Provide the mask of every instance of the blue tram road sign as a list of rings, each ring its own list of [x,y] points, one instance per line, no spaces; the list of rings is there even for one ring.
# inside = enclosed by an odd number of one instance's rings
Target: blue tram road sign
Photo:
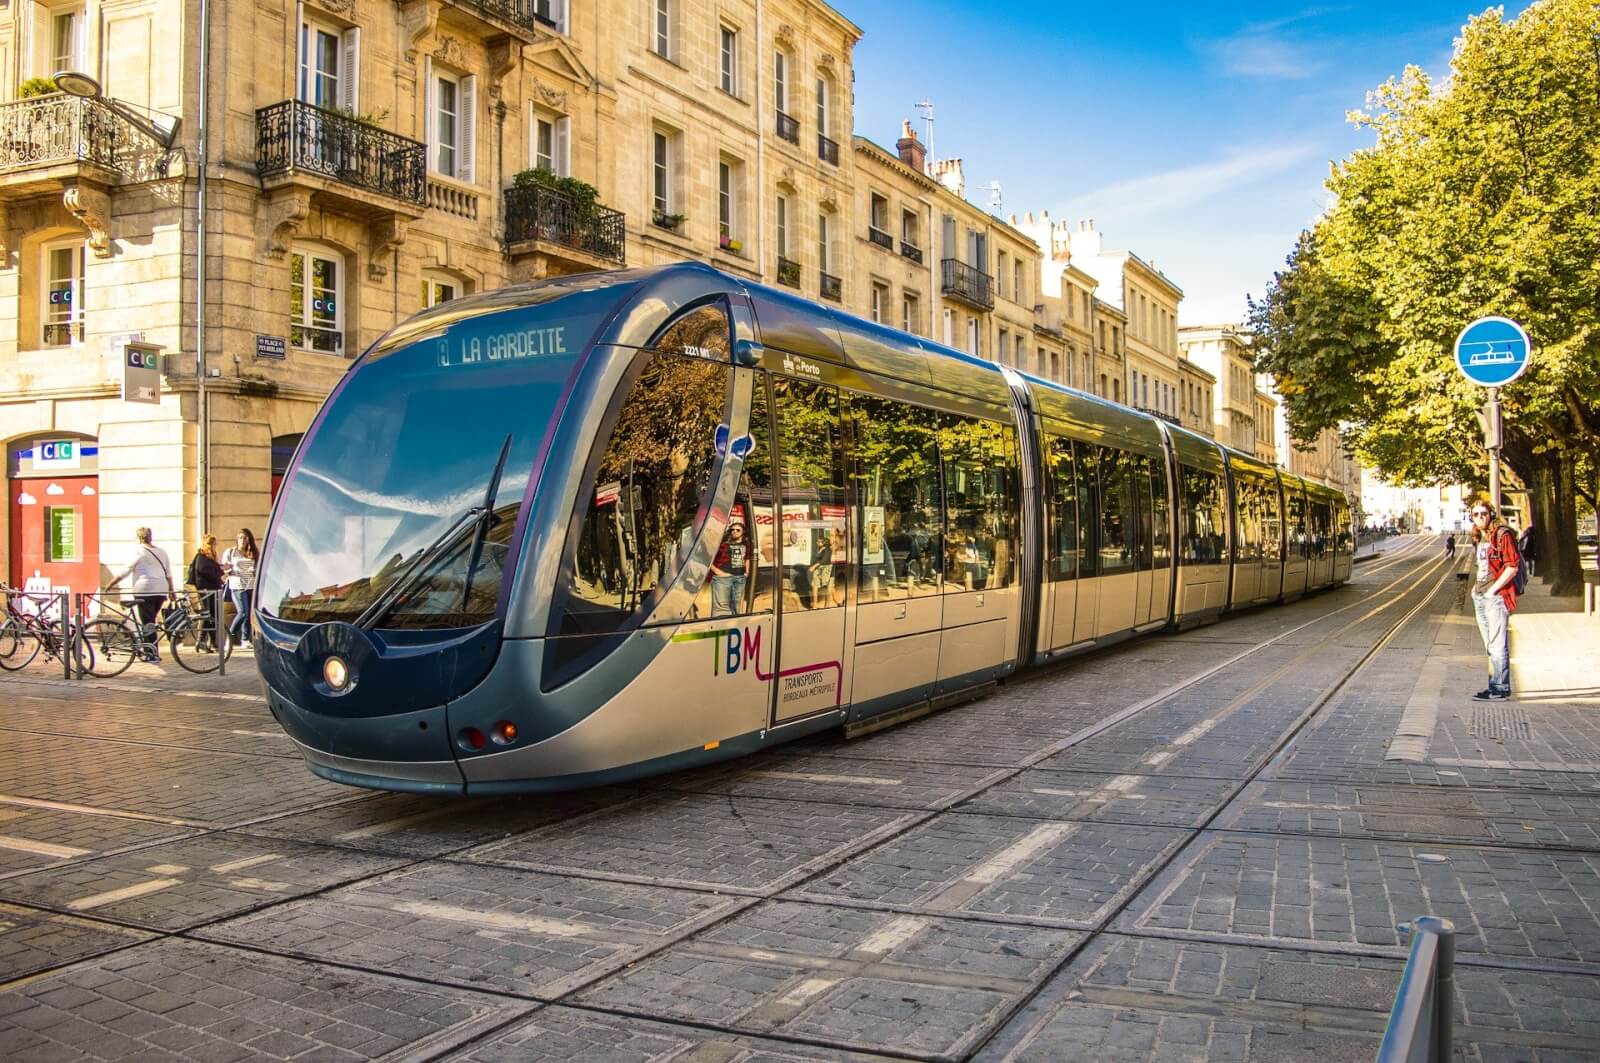
[[[1455,363],[1459,371],[1472,383],[1487,387],[1503,386],[1518,378],[1527,368],[1531,347],[1527,333],[1515,322],[1503,317],[1487,316],[1473,321],[1459,335],[1455,344]]]

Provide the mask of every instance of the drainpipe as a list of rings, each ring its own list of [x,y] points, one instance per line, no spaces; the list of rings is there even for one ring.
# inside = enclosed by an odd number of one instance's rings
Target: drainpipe
[[[197,485],[199,520],[197,538],[210,525],[209,494],[209,398],[207,384],[206,318],[208,297],[207,250],[207,199],[210,5],[208,0],[199,0],[198,164],[196,210],[196,258],[195,337],[197,357]]]
[[[765,270],[767,266],[765,212],[765,119],[762,101],[763,72],[765,65],[763,54],[764,5],[762,0],[755,0],[755,36],[756,60],[754,64],[754,80],[756,123],[756,202],[754,209],[757,231],[756,244],[758,277],[765,278]]]

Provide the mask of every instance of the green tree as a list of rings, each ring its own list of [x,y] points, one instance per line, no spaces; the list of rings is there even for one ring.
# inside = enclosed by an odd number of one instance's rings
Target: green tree
[[[1579,490],[1600,453],[1600,9],[1587,0],[1543,0],[1509,22],[1497,8],[1473,18],[1462,31],[1448,80],[1436,85],[1415,66],[1380,86],[1351,120],[1374,134],[1375,143],[1334,166],[1328,184],[1335,203],[1301,239],[1262,300],[1251,304],[1258,367],[1279,377],[1291,424],[1301,437],[1338,425],[1363,459],[1402,483],[1429,483],[1452,477],[1483,482],[1487,461],[1475,415],[1486,396],[1460,377],[1451,363],[1452,341],[1468,320],[1492,312],[1525,325],[1536,346],[1529,371],[1500,394],[1506,414],[1505,460],[1528,488],[1541,541],[1541,573],[1556,594],[1578,594],[1581,580],[1575,534]]]

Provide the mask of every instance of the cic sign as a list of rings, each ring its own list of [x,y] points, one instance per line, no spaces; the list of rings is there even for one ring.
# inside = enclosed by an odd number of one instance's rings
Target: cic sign
[[[122,400],[147,404],[160,404],[160,346],[137,342],[129,342],[123,345]]]

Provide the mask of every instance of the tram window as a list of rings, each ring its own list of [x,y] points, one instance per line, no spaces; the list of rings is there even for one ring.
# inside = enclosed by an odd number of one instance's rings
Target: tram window
[[[695,543],[696,523],[715,463],[716,428],[726,422],[731,367],[710,361],[655,353],[639,355],[645,362],[627,396],[599,462],[571,568],[565,575],[564,613],[559,630],[566,634],[598,634],[621,630],[633,615],[647,613],[655,590],[670,583]]]
[[[703,358],[726,363],[730,360],[731,338],[731,323],[725,304],[719,300],[696,308],[683,314],[668,324],[649,344],[651,348],[667,353]]]
[[[1235,480],[1235,509],[1236,531],[1234,561],[1254,561],[1260,558],[1260,535],[1258,485],[1253,479],[1239,475]]]
[[[1287,556],[1293,558],[1307,558],[1307,548],[1305,522],[1305,508],[1304,497],[1298,489],[1290,488],[1286,493],[1286,523],[1288,542]]]
[[[761,542],[762,559],[769,565],[776,554],[783,573],[784,609],[816,609],[843,606],[848,582],[849,550],[838,389],[803,381],[779,378],[774,380],[779,442],[782,451],[781,520],[776,546],[770,537]]]
[[[1078,573],[1081,578],[1091,578],[1100,574],[1100,495],[1098,463],[1099,448],[1089,444],[1079,443],[1074,446],[1078,494]]]
[[[1135,550],[1137,546],[1138,494],[1132,470],[1133,457],[1119,450],[1101,447],[1100,453],[1101,534],[1099,550],[1101,575],[1114,575],[1133,572],[1135,568]]]
[[[1260,493],[1262,520],[1262,554],[1265,559],[1276,562],[1282,559],[1282,536],[1283,532],[1282,509],[1282,495],[1278,484],[1270,482],[1260,484]]]
[[[852,426],[852,474],[857,502],[858,600],[863,603],[938,594],[943,551],[942,492],[937,441],[938,415],[933,411],[881,398],[849,394],[845,399],[846,415]]]
[[[1067,438],[1050,437],[1047,442],[1050,459],[1050,508],[1051,530],[1049,541],[1050,556],[1047,567],[1051,581],[1075,579],[1078,573],[1078,497],[1073,442]]]
[[[1336,524],[1336,550],[1341,553],[1352,553],[1352,540],[1350,511],[1348,506],[1341,501],[1334,504],[1334,517]]]
[[[749,430],[753,446],[743,460],[741,477],[722,542],[712,554],[712,567],[724,573],[708,572],[707,580],[697,594],[692,615],[699,618],[773,611],[774,568],[770,551],[774,525],[774,497],[766,373],[753,373]],[[762,556],[763,543],[768,552]]]
[[[1138,556],[1140,571],[1150,571],[1153,567],[1153,502],[1151,492],[1151,471],[1152,461],[1147,456],[1131,456],[1127,458],[1130,479],[1134,481],[1138,491],[1139,513]]]
[[[1014,429],[995,422],[946,414],[940,432],[946,506],[945,591],[950,592],[1003,588],[1011,584],[1015,553],[1017,514],[1017,466]]]
[[[1181,465],[1182,560],[1188,564],[1217,564],[1225,561],[1226,536],[1222,478],[1218,474]]]
[[[1164,458],[1149,459],[1154,521],[1152,543],[1153,567],[1158,570],[1169,568],[1171,561],[1171,514]]]

